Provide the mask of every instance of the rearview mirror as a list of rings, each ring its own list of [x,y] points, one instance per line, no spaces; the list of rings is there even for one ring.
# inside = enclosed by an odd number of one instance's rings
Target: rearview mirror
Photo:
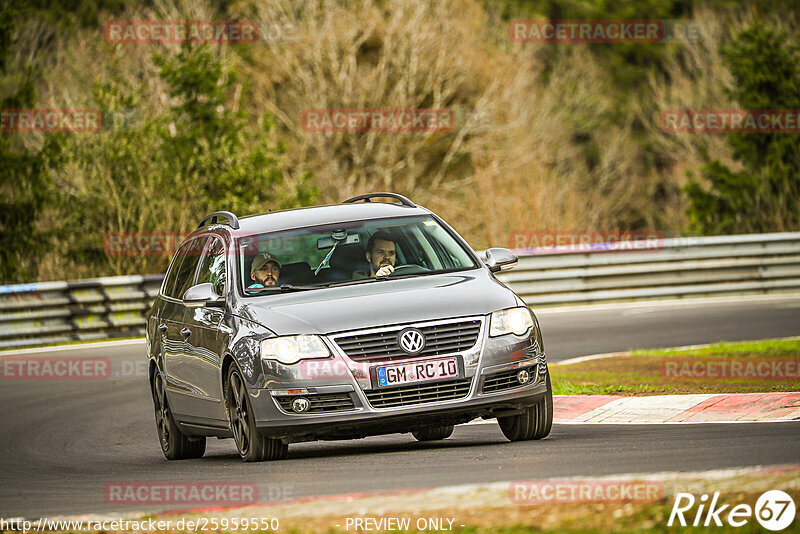
[[[360,242],[360,238],[359,234],[347,234],[342,231],[336,232],[329,236],[318,238],[317,243],[317,248],[321,250],[333,247],[335,243],[339,242],[341,246],[359,243]]]
[[[485,263],[489,268],[491,272],[505,271],[512,269],[518,265],[518,257],[508,249],[502,248],[490,248],[485,251],[486,258]]]
[[[184,304],[188,307],[224,307],[224,298],[217,294],[212,283],[202,283],[191,287],[185,292],[182,299]]]

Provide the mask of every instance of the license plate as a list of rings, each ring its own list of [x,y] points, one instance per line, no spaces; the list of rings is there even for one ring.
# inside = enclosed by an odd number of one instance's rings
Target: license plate
[[[377,368],[377,377],[378,385],[382,387],[417,382],[436,380],[458,376],[458,367],[455,358],[447,358],[445,359],[429,360],[389,366],[382,366]]]

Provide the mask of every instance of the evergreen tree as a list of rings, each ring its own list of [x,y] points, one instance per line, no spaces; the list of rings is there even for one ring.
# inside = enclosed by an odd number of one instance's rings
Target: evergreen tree
[[[715,159],[702,168],[702,175],[711,186],[707,188],[691,178],[685,189],[690,199],[688,213],[692,230],[708,234],[726,234],[796,230],[800,225],[800,135],[791,133],[730,133],[729,138],[734,158],[742,164],[741,170],[732,170]],[[724,56],[736,83],[729,93],[743,110],[800,110],[800,58],[797,45],[791,43],[786,34],[756,25],[742,31],[724,51]]]

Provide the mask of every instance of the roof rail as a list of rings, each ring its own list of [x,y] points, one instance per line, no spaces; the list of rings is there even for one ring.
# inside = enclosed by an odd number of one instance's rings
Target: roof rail
[[[374,193],[370,193],[357,196],[343,201],[343,203],[353,203],[361,201],[370,202],[372,198],[386,197],[398,200],[405,206],[410,207],[418,207],[414,203],[404,196],[395,193],[385,192],[378,192]]]
[[[233,213],[226,211],[218,211],[212,213],[208,215],[201,221],[197,227],[197,229],[201,228],[206,225],[206,223],[210,221],[210,224],[217,224],[217,217],[224,217],[228,219],[227,225],[234,229],[239,229],[240,227],[238,218]]]

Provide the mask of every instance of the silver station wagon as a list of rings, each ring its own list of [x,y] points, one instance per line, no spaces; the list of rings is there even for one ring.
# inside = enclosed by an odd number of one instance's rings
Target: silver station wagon
[[[204,455],[207,437],[233,438],[244,461],[285,459],[290,442],[348,439],[391,433],[411,433],[419,441],[446,439],[455,426],[479,418],[496,418],[504,435],[511,441],[542,439],[551,431],[553,412],[551,385],[537,318],[513,291],[497,280],[494,273],[514,267],[518,258],[507,249],[488,248],[483,261],[449,225],[430,211],[395,193],[376,193],[354,197],[340,204],[282,211],[240,218],[226,211],[209,214],[179,247],[147,318],[147,349],[156,423],[162,451],[168,459],[198,458]]]

